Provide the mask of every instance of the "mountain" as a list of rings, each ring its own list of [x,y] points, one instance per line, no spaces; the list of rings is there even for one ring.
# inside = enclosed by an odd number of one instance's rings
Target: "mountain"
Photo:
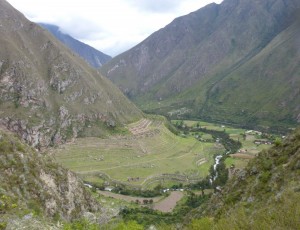
[[[32,148],[21,141],[13,134],[2,127],[0,127],[0,190],[0,229],[59,229],[47,226],[53,219],[69,221],[79,218],[91,212],[101,214],[101,207],[91,195],[90,193],[85,190],[83,183],[79,180],[75,174],[61,167],[50,158],[37,152]]]
[[[50,32],[59,40],[85,60],[92,66],[96,68],[100,67],[111,59],[111,57],[110,56],[105,54],[86,44],[75,39],[69,35],[61,32],[59,28],[60,27],[58,27],[54,25],[42,23],[39,23],[39,25],[46,29]]]
[[[159,113],[171,116],[190,117],[254,127],[258,126],[271,127],[276,125],[285,127],[292,126],[300,122],[300,96],[299,92],[300,84],[299,80],[300,68],[299,17],[300,2],[296,0],[268,0],[264,1],[248,0],[224,0],[220,5],[212,3],[188,15],[177,18],[167,26],[154,33],[132,49],[114,58],[100,69],[102,73],[118,85],[121,90],[141,108],[145,111]]]
[[[4,0],[0,0],[0,80],[0,124],[19,135],[31,145],[37,148],[58,144],[78,136],[104,136],[116,131],[126,123],[140,119],[143,115],[141,111],[123,95],[119,89],[79,57],[73,53],[53,37],[50,33],[34,23],[29,21]]]
[[[299,229],[300,225],[299,219],[300,207],[299,199],[300,197],[300,186],[299,182],[300,176],[300,129],[297,129],[294,133],[287,138],[283,142],[277,141],[274,147],[268,150],[260,152],[258,156],[249,162],[246,168],[242,170],[231,169],[232,178],[227,183],[220,193],[215,193],[205,207],[201,207],[189,214],[191,218],[199,218],[194,224],[194,228],[189,229],[199,229],[195,226],[200,226],[205,222],[211,226],[204,229]],[[199,216],[214,217],[214,223],[211,218],[201,218]]]

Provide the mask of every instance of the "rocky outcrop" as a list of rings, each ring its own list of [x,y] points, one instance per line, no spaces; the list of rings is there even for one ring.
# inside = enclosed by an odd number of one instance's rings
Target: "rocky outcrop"
[[[16,133],[34,147],[39,148],[62,143],[68,139],[74,138],[78,135],[85,135],[84,131],[88,126],[95,127],[96,132],[92,130],[88,135],[105,135],[111,127],[106,122],[111,121],[120,126],[126,123],[137,119],[143,115],[113,84],[59,42],[46,31],[39,26],[29,21],[22,15],[14,9],[4,0],[0,0],[0,19],[1,23],[0,30],[1,35],[0,40],[0,123]]]
[[[75,174],[63,168],[54,162],[51,158],[43,156],[36,151],[20,141],[13,134],[0,128],[0,160],[1,164],[0,177],[0,182],[1,186],[0,195],[8,196],[17,201],[19,207],[19,211],[23,209],[28,209],[33,212],[38,210],[42,212],[45,216],[52,217],[56,216],[66,220],[70,220],[80,218],[87,212],[99,213],[101,216],[102,208],[92,197],[90,193],[86,191],[82,182]],[[3,214],[1,211],[0,216],[0,221]],[[36,210],[30,210],[33,206]]]

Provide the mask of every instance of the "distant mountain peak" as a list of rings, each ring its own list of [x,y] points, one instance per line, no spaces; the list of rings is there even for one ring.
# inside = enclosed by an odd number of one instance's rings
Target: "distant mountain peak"
[[[44,23],[39,23],[39,25],[46,29],[50,32],[59,40],[74,52],[76,53],[86,61],[92,66],[95,68],[99,68],[100,67],[111,59],[111,57],[92,47],[78,40],[77,40],[68,34],[61,31],[60,27],[59,27],[55,25]]]

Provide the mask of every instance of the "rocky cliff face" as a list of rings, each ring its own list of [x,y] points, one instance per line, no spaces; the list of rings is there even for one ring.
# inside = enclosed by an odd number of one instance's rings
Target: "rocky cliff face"
[[[110,81],[103,77],[77,56],[73,54],[45,30],[28,20],[5,1],[1,0],[0,5],[0,83],[0,123],[11,130],[17,133],[26,141],[37,148],[61,143],[68,139],[89,133],[89,128],[95,128],[96,132],[92,132],[92,135],[102,136],[107,134],[110,129],[141,117],[142,113],[130,102],[121,93]]]
[[[214,120],[220,120],[239,124],[263,122],[271,124],[277,119],[286,124],[296,123],[299,112],[292,104],[285,106],[286,113],[282,113],[280,102],[285,94],[290,94],[292,86],[281,84],[285,77],[299,87],[298,77],[300,69],[296,67],[300,63],[299,52],[289,52],[289,50],[300,50],[297,44],[298,36],[295,24],[295,17],[300,6],[297,0],[270,0],[266,1],[224,0],[220,5],[212,4],[190,14],[176,19],[164,28],[156,32],[132,49],[118,56],[101,68],[101,72],[114,82],[134,101],[143,109],[152,112],[158,112],[166,114],[185,107],[191,110],[188,116],[199,117]],[[272,87],[266,87],[272,81]],[[293,99],[299,102],[299,96]],[[293,35],[289,32],[294,29]],[[247,104],[250,99],[251,103]]]
[[[75,54],[76,53],[84,59],[92,66],[95,68],[99,68],[100,67],[111,59],[111,57],[82,42],[79,41],[70,36],[70,35],[62,33],[58,27],[54,25],[42,23],[39,23],[39,25],[46,29],[50,32],[59,40],[72,50]]]
[[[0,166],[1,170],[0,175],[0,223],[5,222],[9,225],[25,213],[34,213],[37,215],[45,216],[52,218],[56,216],[65,220],[70,220],[81,217],[86,213],[90,212],[102,214],[101,207],[91,196],[85,189],[83,183],[79,180],[75,174],[57,165],[50,157],[46,157],[38,153],[34,149],[23,143],[15,136],[7,130],[0,128]]]

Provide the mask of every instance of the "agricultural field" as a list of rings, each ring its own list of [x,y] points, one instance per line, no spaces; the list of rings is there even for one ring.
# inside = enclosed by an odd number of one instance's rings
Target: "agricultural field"
[[[223,146],[217,143],[208,143],[197,141],[194,136],[181,137],[170,132],[165,126],[163,121],[159,119],[145,118],[135,123],[128,125],[129,134],[109,137],[105,139],[95,138],[87,138],[77,139],[73,142],[64,145],[59,148],[54,150],[54,156],[59,163],[68,168],[76,172],[86,181],[94,184],[101,183],[105,181],[120,183],[145,188],[152,188],[158,184],[170,185],[175,182],[182,183],[189,183],[200,179],[208,175],[209,169],[214,162],[213,155],[224,152]]]
[[[243,147],[237,151],[239,152],[232,154],[227,158],[225,162],[228,167],[234,164],[236,168],[242,168],[246,166],[249,160],[254,158],[259,152],[272,146],[267,138],[262,137],[259,132],[255,131],[251,131],[239,128],[231,127],[227,125],[218,124],[210,123],[202,121],[183,120],[173,120],[172,123],[177,126],[181,125],[189,127],[199,127],[207,129],[207,130],[224,131],[229,134],[230,138],[237,141],[240,141]],[[196,134],[200,135],[203,140],[211,140],[211,135],[204,133],[198,132],[196,133],[190,133],[190,135],[196,135]],[[262,144],[257,144],[253,143],[257,140],[262,142]]]

